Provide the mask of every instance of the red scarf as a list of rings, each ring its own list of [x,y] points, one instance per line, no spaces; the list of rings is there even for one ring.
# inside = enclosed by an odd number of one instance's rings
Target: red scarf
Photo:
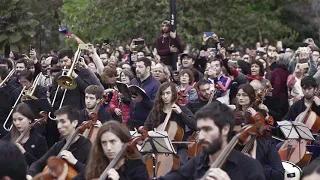
[[[250,74],[248,74],[247,77],[248,80],[252,81],[253,80],[257,80],[262,81],[263,80],[263,76],[260,76],[256,77]]]

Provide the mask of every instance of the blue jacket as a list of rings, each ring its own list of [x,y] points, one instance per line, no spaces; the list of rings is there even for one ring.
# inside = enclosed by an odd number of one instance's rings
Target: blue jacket
[[[131,81],[130,85],[136,85],[144,89],[150,100],[145,98],[139,103],[135,104],[131,100],[130,107],[130,119],[133,123],[137,122],[143,124],[147,118],[147,117],[153,106],[156,95],[157,92],[160,86],[160,82],[150,75],[147,79],[142,82],[139,79],[135,78]]]

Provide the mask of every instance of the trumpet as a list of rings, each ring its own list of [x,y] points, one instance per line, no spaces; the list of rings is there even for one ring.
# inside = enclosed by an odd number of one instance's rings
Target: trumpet
[[[15,72],[15,69],[12,69],[6,77],[4,80],[3,78],[3,80],[0,84],[0,88],[1,88],[8,82]]]
[[[38,84],[40,79],[41,73],[39,73],[34,80],[32,85],[30,89],[32,91],[28,94],[27,95],[26,88],[28,87],[24,86],[22,89],[17,99],[12,107],[12,108],[3,125],[3,127],[6,131],[10,131],[12,127],[12,123],[11,125],[8,129],[7,124],[11,116],[13,111],[16,106],[20,101],[21,98],[21,101],[30,100],[37,100],[38,98],[33,95]]]

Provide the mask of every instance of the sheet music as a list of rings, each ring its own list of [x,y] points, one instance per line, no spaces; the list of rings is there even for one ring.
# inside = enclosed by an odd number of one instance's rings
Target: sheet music
[[[314,140],[313,136],[309,128],[304,124],[300,122],[281,121],[280,121],[276,123],[280,126],[280,128],[287,140],[288,139],[301,139],[310,140]]]

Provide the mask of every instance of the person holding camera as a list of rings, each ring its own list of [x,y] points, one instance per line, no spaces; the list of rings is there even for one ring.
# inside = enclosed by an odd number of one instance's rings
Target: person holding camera
[[[172,69],[174,60],[173,61],[174,53],[178,53],[183,51],[183,49],[180,38],[176,33],[176,31],[172,32],[170,30],[170,22],[168,21],[164,21],[162,24],[162,35],[157,38],[156,41],[156,48],[158,53],[160,57],[160,61],[166,65],[167,65],[169,69]]]

